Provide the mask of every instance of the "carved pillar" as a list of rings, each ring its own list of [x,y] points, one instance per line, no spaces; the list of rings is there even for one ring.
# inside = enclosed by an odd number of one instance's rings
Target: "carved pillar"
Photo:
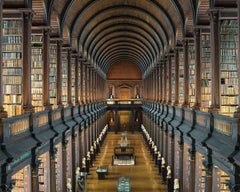
[[[34,191],[38,191],[38,168],[39,164],[35,162],[31,165],[31,190]]]
[[[189,177],[189,191],[195,191],[195,159],[196,151],[193,149],[189,149],[190,164],[189,171],[190,172]]]
[[[72,137],[72,158],[71,156],[72,164],[72,168],[71,166],[72,172],[72,191],[76,191],[75,186],[76,188],[76,170],[75,172],[76,167],[80,166],[76,164],[78,163],[75,161],[76,157],[76,139],[79,139],[75,136],[78,136],[75,134],[75,130],[73,128]]]
[[[211,163],[207,163],[205,164],[204,164],[206,172],[206,176],[205,187],[205,191],[210,192],[212,192],[212,178],[213,168]]]
[[[31,103],[31,37],[31,32],[32,16],[32,12],[23,12],[23,44],[22,42],[23,48],[23,91],[23,112],[25,113],[29,112],[33,112],[33,107]]]
[[[189,105],[189,65],[188,56],[189,58],[188,50],[189,46],[188,45],[188,40],[184,40],[183,43],[183,47],[184,63],[184,100],[183,107],[188,107]]]
[[[51,142],[50,157],[50,191],[52,192],[56,192],[56,181],[55,166],[55,159],[57,150],[54,146],[53,148],[53,144]]]
[[[49,50],[50,42],[50,30],[49,28],[45,28],[43,32],[43,72],[44,76],[43,81],[43,101],[45,109],[47,110],[51,108],[50,104],[49,91],[49,64],[50,66],[49,56],[50,48]]]
[[[210,18],[211,39],[211,50],[212,76],[212,99],[210,109],[209,108],[210,111],[219,112],[220,108],[220,84],[219,80],[220,76],[220,72],[219,53],[219,37],[218,39],[219,33],[218,25],[219,17],[219,10],[215,9],[211,9],[208,13]]]
[[[175,49],[174,53],[175,61],[175,100],[174,105],[178,105],[179,103],[179,54],[178,49]]]
[[[200,29],[198,28],[194,28],[194,36],[195,54],[195,73],[196,77],[195,86],[195,97],[196,99],[194,107],[195,109],[199,109],[201,105],[201,70],[200,53]]]
[[[183,175],[183,142],[181,141],[179,141],[179,179],[180,187],[180,191],[183,191],[183,178],[184,180]]]
[[[2,64],[3,60],[2,55],[2,22],[3,14],[2,16],[3,8],[3,0],[0,0],[0,48],[1,52],[0,57],[0,77],[2,77]],[[3,85],[2,78],[0,78],[0,97],[1,95],[0,102],[0,120],[1,118],[5,118],[7,117],[7,113],[8,112],[4,111],[3,104],[3,96],[2,98],[3,92]]]
[[[57,103],[58,107],[62,107],[62,95],[61,97],[62,93],[62,64],[61,60],[62,50],[62,41],[58,40],[57,43],[57,79],[56,83],[57,91]]]
[[[238,98],[238,107],[236,112],[234,112],[234,117],[239,118],[240,118],[240,97],[239,95]],[[236,0],[237,4],[237,14],[238,24],[240,23],[240,0]],[[240,29],[239,24],[238,26],[238,35],[237,48],[238,52],[239,54],[240,49]],[[238,60],[237,64],[238,62],[238,74],[240,74],[240,56],[238,53],[237,62]],[[238,94],[240,95],[240,75],[238,75]]]

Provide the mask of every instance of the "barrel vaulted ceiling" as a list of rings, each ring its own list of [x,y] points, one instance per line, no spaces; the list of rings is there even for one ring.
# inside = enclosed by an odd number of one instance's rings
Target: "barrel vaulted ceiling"
[[[236,0],[140,0],[31,0],[4,0],[4,9],[19,7],[33,9],[32,26],[50,26],[51,32],[51,38],[61,38],[64,46],[71,47],[74,52],[80,55],[84,63],[94,66],[99,71],[103,74],[107,74],[111,66],[117,63],[126,61],[137,65],[143,75],[153,67],[159,63],[163,56],[173,50],[176,45],[180,44],[184,38],[193,36],[193,27],[197,25],[209,25],[209,17],[207,11],[208,9],[223,5],[227,6],[230,5],[236,7]]]

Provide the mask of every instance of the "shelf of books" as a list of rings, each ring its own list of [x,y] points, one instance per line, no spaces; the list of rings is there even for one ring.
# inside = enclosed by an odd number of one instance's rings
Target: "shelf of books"
[[[195,79],[195,49],[194,44],[193,42],[189,42],[189,51],[188,49],[189,55],[188,59],[189,67],[189,107],[193,107],[195,103],[196,98],[195,93],[196,80]]]
[[[11,179],[15,181],[15,185],[14,185],[12,190],[10,191],[15,192],[20,192],[31,191],[31,176],[30,165],[27,166],[20,170],[16,173],[13,175]]]
[[[179,78],[178,76],[179,80],[179,105],[182,105],[184,101],[184,88],[185,84],[184,79],[184,56],[183,49],[179,49]]]
[[[67,139],[68,141],[66,148],[66,154],[67,152],[66,157],[66,170],[67,168],[66,173],[66,177],[69,178],[73,179],[72,176],[72,166],[76,166],[74,165],[72,165],[72,138],[70,137]]]
[[[214,191],[224,192],[228,192],[230,191],[228,185],[227,187],[226,183],[231,180],[230,179],[229,175],[219,168],[220,167],[214,166],[213,169],[213,187]]]
[[[31,86],[32,100],[32,104],[34,107],[34,111],[37,112],[41,111],[44,109],[43,106],[43,35],[41,34],[32,34],[32,51],[31,72],[31,82],[32,88]]]
[[[81,99],[81,88],[82,90],[81,83],[81,62],[79,59],[78,66],[78,100],[80,103]]]
[[[196,184],[196,189],[195,187],[196,192],[205,192],[205,188],[206,172],[205,168],[203,164],[203,162],[205,159],[205,158],[201,153],[197,152],[196,153],[196,182],[195,180]]]
[[[67,104],[68,90],[68,50],[63,48],[61,57],[62,61],[62,102],[63,106],[67,106],[68,102]]]
[[[62,146],[61,141],[60,143],[56,145],[57,153],[56,152],[55,164],[55,168],[56,184],[56,191],[60,191],[64,190],[62,188],[62,170],[63,172],[62,167]]]
[[[50,185],[49,180],[50,174],[49,169],[50,171],[49,162],[49,153],[45,153],[41,155],[40,155],[38,159],[40,162],[38,169],[38,178],[39,188],[39,192],[43,192],[51,190],[50,189]]]
[[[220,68],[221,72],[220,75],[221,83],[220,81],[221,98],[220,100],[221,104],[220,109],[222,114],[232,116],[238,105],[238,68],[237,57],[238,29],[238,21],[233,19],[223,19],[225,20],[221,20],[220,29]]]
[[[2,55],[3,59],[2,70],[3,95],[3,106],[5,111],[7,111],[9,117],[22,114],[22,82],[23,84],[22,76],[23,72],[22,49],[23,31],[22,33],[23,25],[22,19],[12,19],[10,20],[6,19],[2,19]]]
[[[212,95],[211,88],[211,54],[210,35],[210,30],[208,29],[201,29],[200,32],[200,52],[201,72],[201,110],[204,111],[208,111],[209,108],[211,104],[211,99]]]
[[[173,55],[171,58],[171,65],[172,68],[171,71],[172,69],[171,74],[172,81],[171,79],[172,86],[172,90],[169,91],[172,91],[172,95],[170,96],[172,96],[171,100],[173,104],[175,101],[175,77],[176,79],[175,70],[175,58]]]
[[[51,42],[50,45],[49,50],[50,48],[49,58],[50,62],[49,69],[49,91],[50,103],[53,109],[57,108],[57,87],[56,83],[57,77],[57,43],[55,42]]]
[[[71,66],[72,64],[71,69],[71,101],[74,106],[75,104],[76,99],[75,96],[75,81],[76,83],[75,78],[75,70],[76,72],[75,67],[76,63],[76,59],[77,58],[73,57],[71,59]]]

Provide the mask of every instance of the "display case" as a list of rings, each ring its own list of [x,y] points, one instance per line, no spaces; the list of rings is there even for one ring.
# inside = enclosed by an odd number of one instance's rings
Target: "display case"
[[[238,105],[238,65],[237,60],[238,62],[237,56],[238,56],[237,52],[238,36],[238,23],[237,19],[225,19],[220,21],[220,69],[221,73],[220,74],[220,92],[221,96],[220,103],[220,108],[221,114],[227,115],[229,116],[233,116],[233,114],[236,110]]]
[[[57,107],[57,87],[56,83],[57,75],[57,43],[55,42],[51,42],[50,46],[49,50],[50,48],[49,61],[50,59],[49,70],[49,91],[50,103],[54,109],[55,108]]]
[[[2,56],[3,60],[2,69],[3,96],[3,106],[9,117],[11,116],[20,115],[22,112],[22,95],[23,81],[22,77],[23,73],[23,62],[22,57],[23,53],[23,48],[22,44],[23,40],[23,22],[21,18],[17,19],[7,19],[3,18],[2,23]]]
[[[61,58],[62,64],[62,95],[61,93],[62,97],[62,102],[63,106],[67,106],[68,102],[67,103],[68,93],[68,51],[67,49],[63,49],[62,52]]]
[[[32,51],[31,71],[31,86],[32,104],[34,108],[34,111],[37,112],[41,111],[44,109],[43,104],[43,35],[41,34],[32,34],[32,47],[31,51]]]
[[[200,45],[200,51],[201,71],[201,110],[203,111],[207,111],[211,104],[211,99],[212,95],[211,88],[212,84],[211,77],[211,70],[212,72],[211,65],[211,54],[210,35],[210,30],[208,29],[201,29],[200,32],[200,40],[201,38]]]
[[[196,85],[196,80],[195,76],[196,78],[195,70],[196,72],[195,67],[195,49],[194,44],[193,42],[189,42],[188,58],[189,68],[189,107],[193,107],[195,105],[196,97],[196,87],[195,89]]]

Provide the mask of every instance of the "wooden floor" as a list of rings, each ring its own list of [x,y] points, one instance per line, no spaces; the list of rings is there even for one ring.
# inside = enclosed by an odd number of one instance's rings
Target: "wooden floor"
[[[160,191],[162,192],[167,191],[166,185],[162,184],[161,178],[158,173],[158,169],[154,166],[154,162],[145,144],[141,132],[127,133],[127,137],[129,142],[131,147],[132,145],[135,149],[136,161],[136,165],[130,165],[132,166],[124,165],[117,165],[113,166],[111,165],[113,152],[114,147],[119,146],[119,142],[121,137],[121,133],[116,134],[113,132],[108,132],[105,140],[101,148],[101,151],[98,155],[95,162],[93,167],[91,168],[90,175],[88,175],[86,186],[87,192],[116,192],[118,178],[124,176],[130,178],[131,192],[153,192]],[[98,176],[96,172],[96,167],[101,165],[108,165],[109,173],[104,180],[98,180]]]

